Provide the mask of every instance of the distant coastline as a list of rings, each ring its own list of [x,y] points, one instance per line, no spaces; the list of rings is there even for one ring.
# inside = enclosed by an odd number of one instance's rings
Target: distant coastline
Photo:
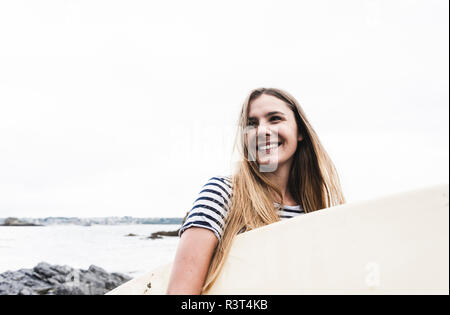
[[[0,226],[41,226],[40,224],[32,223],[25,220],[23,220],[16,218],[10,217],[5,219],[4,219],[2,223],[0,220]]]
[[[7,218],[0,218],[0,226],[37,226],[60,225],[78,225],[82,226],[101,225],[123,225],[146,224],[182,224],[184,218],[136,218],[129,216],[122,217],[97,217],[89,218],[67,217],[57,217],[35,218],[15,218],[11,217]]]

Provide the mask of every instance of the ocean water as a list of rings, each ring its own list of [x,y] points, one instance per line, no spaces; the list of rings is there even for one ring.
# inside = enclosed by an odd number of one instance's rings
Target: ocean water
[[[88,226],[62,225],[35,227],[0,227],[0,273],[9,270],[16,270],[24,268],[31,268],[43,261],[51,264],[66,265],[76,268],[86,269],[92,264],[99,266],[110,272],[120,272],[135,277],[152,270],[159,266],[173,261],[179,237],[164,237],[160,239],[146,239],[151,233],[159,231],[173,231],[178,229],[181,225],[98,225]],[[128,233],[138,234],[136,237],[126,237]]]

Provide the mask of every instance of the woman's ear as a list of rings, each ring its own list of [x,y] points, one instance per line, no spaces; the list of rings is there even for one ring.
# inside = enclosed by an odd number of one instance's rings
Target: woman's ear
[[[303,139],[303,135],[301,134],[299,134],[298,139],[298,141],[302,141]]]

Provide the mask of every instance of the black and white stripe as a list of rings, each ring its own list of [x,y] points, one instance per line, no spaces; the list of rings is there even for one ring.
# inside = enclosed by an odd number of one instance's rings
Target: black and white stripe
[[[231,194],[231,181],[229,177],[223,176],[217,176],[209,179],[200,192],[198,197],[194,202],[189,214],[179,232],[179,237],[188,228],[193,226],[207,228],[214,232],[214,233],[219,240],[221,239],[224,227],[225,218],[229,210]]]
[[[212,230],[220,242],[223,232],[225,219],[230,207],[230,201],[232,190],[231,176],[216,176],[209,179],[206,184],[202,187],[197,199],[194,201],[192,209],[189,212],[188,216],[179,231],[179,237],[188,227],[200,227]],[[299,206],[284,206],[278,213],[281,220],[295,217],[304,213],[303,209]],[[279,206],[275,202],[274,207]]]
[[[280,219],[287,219],[292,218],[305,213],[303,209],[302,209],[300,205],[294,206],[290,206],[284,205],[282,209],[278,211],[278,213],[280,217]],[[277,206],[280,204],[276,203],[273,205]]]

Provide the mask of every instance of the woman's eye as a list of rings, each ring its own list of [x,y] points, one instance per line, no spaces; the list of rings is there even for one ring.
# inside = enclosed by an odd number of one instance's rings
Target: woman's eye
[[[275,121],[282,120],[280,116],[272,116],[270,119],[270,121]],[[253,120],[249,121],[247,124],[248,126],[252,126],[257,124],[257,122]]]

